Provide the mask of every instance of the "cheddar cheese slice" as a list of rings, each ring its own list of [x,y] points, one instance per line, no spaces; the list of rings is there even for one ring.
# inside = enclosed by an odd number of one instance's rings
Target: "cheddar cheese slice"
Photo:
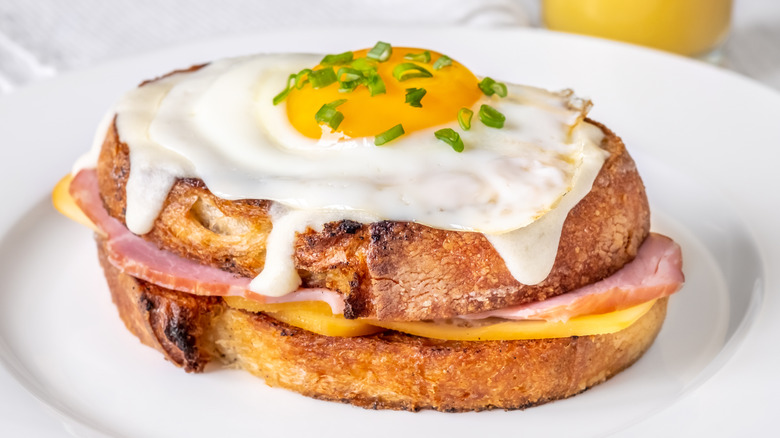
[[[491,321],[427,322],[399,322],[368,320],[367,319],[347,320],[341,315],[333,315],[328,304],[320,302],[307,302],[272,304],[264,304],[238,297],[224,297],[226,303],[233,307],[255,312],[264,312],[288,324],[327,336],[359,336],[378,332],[384,329],[390,329],[418,336],[437,339],[474,341],[499,340],[539,339],[607,334],[623,330],[635,322],[651,309],[656,300],[652,300],[626,309],[599,315],[589,315],[576,317],[564,322],[555,322],[536,320],[510,321],[505,320]]]

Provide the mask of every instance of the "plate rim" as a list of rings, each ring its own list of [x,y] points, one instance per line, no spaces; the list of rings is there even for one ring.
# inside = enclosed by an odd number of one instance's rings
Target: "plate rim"
[[[114,59],[93,67],[72,71],[48,80],[25,87],[12,93],[15,99],[23,99],[26,95],[38,93],[41,89],[57,87],[82,77],[90,72],[108,71],[130,62],[162,56],[168,53],[194,51],[203,44],[224,45],[234,41],[241,41],[281,34],[288,34],[293,31],[271,31],[238,36],[231,36],[194,42],[163,48],[150,52]],[[734,339],[741,329],[743,338],[748,336],[755,326],[765,301],[766,290],[765,289],[757,303],[752,303],[749,309],[753,316],[742,321],[720,353],[734,343]],[[638,47],[616,42],[566,34],[559,34],[568,39],[597,41],[598,44],[625,46],[633,51],[638,50],[666,57],[693,64],[695,61],[651,49]],[[780,93],[763,84],[733,72],[712,68],[719,73],[752,87],[757,86],[772,95],[780,101]],[[759,251],[762,262],[762,275],[766,277],[771,251],[765,250],[764,243],[755,235],[752,227],[746,226],[754,247]],[[489,30],[468,28],[467,32],[485,34],[503,33],[541,35],[555,33],[538,29],[515,29]],[[3,242],[7,233],[16,227],[16,222],[8,226],[0,227]],[[743,346],[741,341],[732,346],[736,350],[730,354],[728,360],[732,360]],[[464,32],[464,28],[447,26],[441,28],[449,31]],[[7,367],[5,354],[0,354],[0,359],[7,369],[11,369],[16,373],[15,367]],[[8,351],[4,338],[0,337],[0,351]],[[42,404],[51,407],[49,403],[41,399],[36,392],[30,391]],[[31,209],[23,210],[21,217],[16,215],[16,221],[22,219]],[[720,365],[705,381],[711,379],[724,365]],[[34,205],[45,205],[45,199],[38,199]],[[396,32],[398,27],[388,27],[388,32]],[[365,28],[358,26],[348,28],[352,30]],[[13,375],[19,383],[18,375]],[[765,280],[764,288],[768,287]],[[0,102],[1,108],[4,102]]]

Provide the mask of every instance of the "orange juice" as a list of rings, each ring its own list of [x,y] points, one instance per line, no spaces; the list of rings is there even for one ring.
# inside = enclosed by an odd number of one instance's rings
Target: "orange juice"
[[[542,20],[548,29],[598,36],[639,44],[690,56],[698,56],[703,55],[717,48],[725,39],[729,30],[732,6],[732,0],[542,0]]]

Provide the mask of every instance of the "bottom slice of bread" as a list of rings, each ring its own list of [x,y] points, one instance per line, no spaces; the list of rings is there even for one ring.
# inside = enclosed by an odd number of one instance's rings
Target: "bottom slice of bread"
[[[367,408],[412,410],[433,409],[444,411],[476,411],[488,409],[521,409],[577,394],[609,378],[634,363],[650,346],[659,332],[666,314],[667,298],[659,299],[649,312],[628,328],[611,334],[551,339],[502,341],[447,341],[424,338],[391,331],[368,336],[350,338],[328,337],[287,325],[268,316],[231,308],[219,297],[201,297],[169,290],[123,274],[106,261],[102,242],[98,240],[100,258],[113,299],[127,328],[144,343],[161,351],[167,359],[189,371],[201,372],[210,360],[246,370],[264,379],[268,385],[286,388],[314,398],[344,402]]]

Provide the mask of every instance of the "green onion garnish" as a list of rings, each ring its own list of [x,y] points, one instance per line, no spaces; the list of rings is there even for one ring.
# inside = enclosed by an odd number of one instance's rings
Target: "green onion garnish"
[[[405,55],[404,59],[413,61],[418,62],[429,63],[431,59],[431,56],[430,51],[425,51],[422,53],[414,54],[410,53]]]
[[[331,127],[335,131],[343,120],[345,115],[336,109],[336,107],[346,102],[346,99],[340,99],[323,105],[315,115],[315,120],[320,123],[324,123]]]
[[[480,119],[484,125],[498,129],[503,128],[506,117],[501,113],[497,110],[489,105],[484,104],[480,106],[479,115]]]
[[[422,67],[412,63],[401,63],[396,66],[393,70],[393,77],[399,81],[404,81],[412,78],[425,77],[432,77],[432,75],[429,71]]]
[[[369,91],[372,97],[376,95],[386,93],[386,88],[384,82],[380,76],[380,75],[375,72],[369,72],[369,73],[365,80],[365,84]]]
[[[458,111],[457,119],[459,124],[461,128],[465,131],[469,130],[471,126],[471,120],[474,112],[469,109],[464,107]]]
[[[295,74],[290,74],[287,81],[286,87],[283,91],[276,95],[273,99],[273,105],[277,105],[285,100],[291,90],[293,85],[296,83],[296,79],[297,75]]]
[[[479,83],[479,87],[483,92],[484,94],[488,96],[495,94],[502,98],[507,96],[507,88],[505,84],[497,82],[491,78],[486,77]]]
[[[361,71],[353,68],[347,67],[341,67],[337,73],[337,78],[339,82],[348,82],[362,79],[363,75]]]
[[[348,67],[343,67],[338,70],[336,75],[339,85],[339,92],[350,92],[363,82],[364,77],[362,72],[356,69]]]
[[[405,133],[405,132],[401,124],[395,126],[382,133],[378,134],[375,138],[374,144],[377,146],[383,145],[399,137]]]
[[[506,97],[508,93],[507,86],[503,83],[498,83],[498,82],[493,85],[493,88],[495,92],[495,94],[502,98]]]
[[[407,88],[406,90],[405,103],[409,103],[413,107],[422,107],[421,100],[427,92],[424,88]]]
[[[451,146],[456,152],[462,152],[464,149],[464,144],[462,140],[457,132],[450,128],[445,128],[434,132],[435,137]]]
[[[366,57],[370,59],[376,60],[380,62],[383,62],[388,60],[392,53],[392,48],[390,44],[380,41],[367,53]]]
[[[359,70],[363,72],[370,71],[376,71],[377,67],[376,61],[366,58],[357,58],[351,62],[350,66],[355,69]]]
[[[339,99],[337,100],[336,100],[327,104],[327,105],[335,108],[347,102],[347,99]]]
[[[297,89],[301,89],[305,84],[309,82],[308,76],[305,80],[302,76],[310,74],[312,70],[307,68],[302,70],[296,75],[295,81],[295,85]]]
[[[443,55],[435,61],[433,65],[433,69],[435,70],[439,70],[445,67],[453,65],[452,64],[452,59],[445,55]]]
[[[308,74],[309,80],[313,88],[317,89],[325,87],[337,81],[337,77],[333,67],[323,68],[324,69],[315,70]]]
[[[324,57],[319,63],[323,66],[330,66],[341,65],[350,63],[353,59],[353,52],[350,51],[339,54],[329,54]]]
[[[354,91],[354,89],[361,83],[358,81],[353,81],[351,82],[344,82],[342,83],[340,82],[338,91],[341,93],[345,93]]]

